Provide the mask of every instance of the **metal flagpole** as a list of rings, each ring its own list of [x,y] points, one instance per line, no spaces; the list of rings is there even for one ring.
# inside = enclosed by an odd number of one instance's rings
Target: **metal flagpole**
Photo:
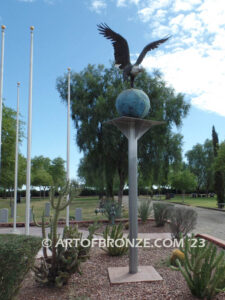
[[[69,67],[68,69],[68,98],[67,115],[67,182],[70,181],[70,73],[71,69]],[[66,226],[69,226],[69,216],[70,210],[69,206],[67,206],[66,211]],[[69,193],[67,196],[67,201],[69,201]]]
[[[28,118],[28,124],[27,145],[27,165],[26,186],[26,222],[25,231],[26,235],[29,235],[30,219],[30,191],[31,171],[31,141],[32,121],[32,87],[33,67],[33,32],[34,28],[32,25],[30,28],[31,32],[30,49],[30,67],[29,88],[29,97]]]
[[[20,84],[18,81],[17,86],[17,113],[16,130],[16,140],[15,157],[15,171],[14,188],[14,201],[13,218],[13,233],[15,233],[17,232],[16,227],[17,209],[17,199],[18,181],[18,150],[19,132],[19,90]]]
[[[0,76],[0,167],[1,165],[1,155],[2,137],[2,104],[3,96],[2,98],[3,92],[3,76],[4,58],[4,40],[5,30],[6,26],[4,25],[1,26],[2,30],[2,34],[1,51],[1,59]]]

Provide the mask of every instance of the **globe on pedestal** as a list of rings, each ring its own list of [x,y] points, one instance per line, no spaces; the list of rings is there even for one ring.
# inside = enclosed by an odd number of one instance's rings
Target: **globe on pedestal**
[[[137,118],[144,118],[148,113],[150,109],[150,102],[148,97],[146,93],[145,94],[142,90],[136,89],[128,89],[123,91],[118,95],[118,96],[116,100],[116,109],[120,116],[127,116]]]

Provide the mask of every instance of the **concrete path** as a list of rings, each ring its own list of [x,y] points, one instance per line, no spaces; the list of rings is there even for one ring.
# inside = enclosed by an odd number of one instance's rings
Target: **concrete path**
[[[196,228],[193,233],[203,233],[211,235],[220,239],[225,240],[225,212],[207,209],[194,207],[190,207],[192,208],[197,212],[198,216]],[[123,199],[123,203],[126,208],[128,205],[128,196],[124,196]],[[179,205],[175,204],[175,206],[185,207],[183,205]]]
[[[40,227],[33,226],[31,227],[30,228],[30,235],[34,236],[38,236],[40,237],[42,236],[41,229]],[[12,230],[12,228],[1,228],[0,226],[0,234],[4,234],[13,233]],[[18,234],[25,234],[25,228],[23,227],[19,227],[18,229],[17,227]],[[83,238],[86,238],[88,235],[88,231],[86,230],[78,229],[80,230],[78,231],[83,233]],[[61,234],[62,234],[63,230],[63,227],[58,227],[58,233]],[[49,228],[46,228],[46,235],[47,237],[50,230]]]

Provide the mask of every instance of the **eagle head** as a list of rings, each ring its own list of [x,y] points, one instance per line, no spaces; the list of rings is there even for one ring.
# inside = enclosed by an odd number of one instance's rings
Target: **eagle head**
[[[144,71],[144,69],[141,65],[135,66],[137,65],[134,65],[131,70],[131,74],[135,76],[139,74],[139,73]]]

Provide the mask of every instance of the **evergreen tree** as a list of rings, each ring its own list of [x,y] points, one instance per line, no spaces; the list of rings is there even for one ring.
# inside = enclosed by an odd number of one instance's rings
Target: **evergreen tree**
[[[224,190],[224,173],[216,169],[214,179],[214,184],[215,192],[217,195],[218,208],[223,208],[225,203]],[[217,131],[216,133],[215,128],[213,125],[212,130],[212,136],[214,153],[214,157],[216,158],[218,154],[219,146],[219,141]]]

